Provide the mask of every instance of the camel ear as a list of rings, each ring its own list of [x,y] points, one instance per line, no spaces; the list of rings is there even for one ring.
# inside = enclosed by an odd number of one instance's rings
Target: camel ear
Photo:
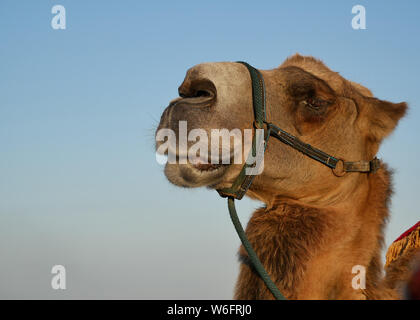
[[[368,127],[366,131],[368,134],[368,138],[374,142],[379,142],[387,136],[394,130],[397,125],[399,120],[405,115],[407,109],[407,105],[405,102],[397,103],[393,103],[375,98],[371,98],[369,97],[367,102]]]

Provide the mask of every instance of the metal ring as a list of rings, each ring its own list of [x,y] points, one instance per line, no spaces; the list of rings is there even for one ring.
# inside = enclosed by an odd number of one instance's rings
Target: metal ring
[[[340,159],[339,159],[337,163],[336,164],[335,168],[332,169],[332,173],[333,172],[335,176],[340,177],[344,176],[346,173],[344,166],[344,161]]]

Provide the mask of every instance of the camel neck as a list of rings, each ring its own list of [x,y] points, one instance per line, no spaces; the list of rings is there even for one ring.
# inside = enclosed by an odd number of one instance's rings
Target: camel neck
[[[298,298],[302,300],[312,296],[314,283],[312,279],[325,277],[325,282],[321,281],[318,283],[329,283],[335,278],[344,275],[349,278],[344,281],[349,284],[347,289],[325,288],[321,290],[325,295],[319,295],[318,299],[335,298],[350,298],[355,292],[351,286],[352,266],[361,265],[371,269],[376,278],[381,274],[382,266],[380,259],[380,253],[383,243],[383,229],[388,216],[388,205],[391,192],[390,174],[385,167],[367,179],[368,184],[366,190],[363,190],[363,200],[359,199],[360,193],[356,192],[342,203],[338,202],[328,206],[319,204],[319,199],[316,205],[297,199],[278,197],[268,207],[259,209],[255,212],[249,221],[246,232],[251,243],[273,280],[285,296],[289,299]],[[239,292],[245,292],[240,298],[257,298],[266,299],[271,297],[262,283],[258,284],[260,290],[257,297],[253,296],[255,290],[250,292],[248,287],[241,287],[241,281],[237,286]],[[249,262],[242,247],[240,253],[240,259],[246,266]],[[379,284],[378,277],[371,281]],[[326,264],[329,271],[324,273]]]
[[[347,181],[328,191],[313,195],[306,195],[299,197],[295,197],[288,195],[274,195],[263,200],[266,204],[268,211],[280,203],[294,203],[306,207],[315,207],[319,209],[323,208],[336,211],[345,211],[348,215],[350,212],[358,212],[366,210],[368,204],[371,210],[372,205],[383,207],[390,195],[391,189],[391,174],[384,163],[384,167],[374,174],[356,174]]]

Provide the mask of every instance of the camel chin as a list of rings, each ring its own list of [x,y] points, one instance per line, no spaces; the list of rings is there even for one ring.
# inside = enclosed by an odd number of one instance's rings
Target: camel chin
[[[215,165],[207,167],[196,165],[190,163],[184,164],[171,164],[167,163],[164,171],[165,175],[169,181],[173,184],[177,186],[189,188],[204,187],[212,187],[217,185],[221,183],[226,172],[229,166],[227,165]]]

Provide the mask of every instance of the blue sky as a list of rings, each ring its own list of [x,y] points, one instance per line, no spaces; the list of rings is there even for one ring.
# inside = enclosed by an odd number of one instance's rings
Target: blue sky
[[[288,56],[297,52],[321,58],[331,69],[370,88],[377,97],[395,102],[408,101],[410,112],[392,136],[382,146],[380,156],[396,170],[392,214],[386,235],[387,244],[418,220],[417,197],[419,193],[419,111],[420,93],[418,89],[420,12],[419,1],[392,2],[388,1],[77,1],[10,1],[0,1],[0,256],[0,298],[231,298],[238,267],[236,253],[239,242],[228,217],[225,201],[214,192],[203,189],[185,191],[170,185],[163,176],[162,168],[154,159],[154,131],[162,111],[177,94],[177,89],[189,67],[201,62],[244,60],[261,69],[275,68]],[[67,291],[51,290],[51,266],[62,263],[67,269]],[[365,5],[367,14],[367,30],[351,29],[352,7],[357,4]],[[66,9],[67,30],[52,30],[51,7],[61,3]],[[243,199],[238,207],[244,224],[258,203]]]

